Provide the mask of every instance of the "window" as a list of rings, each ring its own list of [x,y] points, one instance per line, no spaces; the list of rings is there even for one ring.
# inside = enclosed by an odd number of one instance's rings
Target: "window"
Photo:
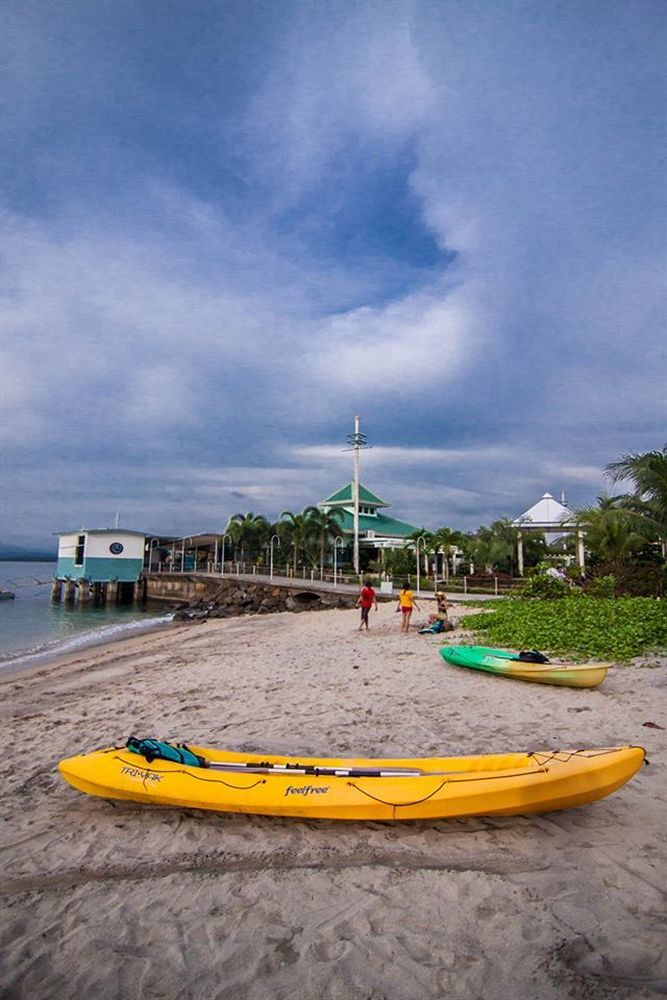
[[[77,543],[75,553],[74,564],[77,566],[83,566],[85,543],[85,535],[79,535],[77,539]]]

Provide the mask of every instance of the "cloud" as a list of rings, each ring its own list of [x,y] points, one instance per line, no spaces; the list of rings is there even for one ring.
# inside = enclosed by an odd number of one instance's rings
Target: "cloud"
[[[664,212],[661,81],[664,28],[651,1],[600,6],[440,3],[375,4],[246,5],[171,4],[168,11],[134,4],[10,3],[7,138],[10,151],[3,174],[9,217],[4,229],[3,420],[11,531],[27,533],[47,516],[39,501],[48,480],[54,522],[72,510],[71,483],[89,467],[97,489],[75,502],[97,519],[117,504],[164,532],[213,527],[243,501],[266,515],[321,499],[350,477],[349,458],[342,449],[356,411],[375,446],[362,464],[397,516],[432,526],[441,519],[467,525],[525,509],[546,490],[590,502],[599,488],[599,470],[621,453],[653,449],[665,439]]]
[[[335,371],[337,385],[341,391],[350,390],[360,400],[365,392],[387,392],[398,386],[420,387],[437,378],[446,383],[460,376],[462,370],[470,361],[480,338],[480,324],[474,308],[474,296],[470,288],[456,288],[439,295],[433,291],[415,294],[380,308],[363,307],[331,318],[321,325],[318,340],[321,346],[313,359],[313,371],[323,384]]]
[[[412,34],[414,4],[404,4],[388,19],[384,10],[372,4],[363,3],[346,9],[329,4],[302,10],[290,20],[284,35],[269,56],[266,78],[245,111],[244,151],[254,171],[271,185],[277,207],[302,197],[311,185],[320,186],[323,178],[341,169],[340,160],[352,155],[354,159],[385,154],[416,135],[430,116],[434,101],[434,84],[422,65]],[[330,43],[335,30],[336,43]]]

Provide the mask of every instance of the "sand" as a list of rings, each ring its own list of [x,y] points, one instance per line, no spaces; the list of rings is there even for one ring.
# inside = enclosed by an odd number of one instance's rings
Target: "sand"
[[[1,684],[4,787],[1,824],[3,869],[0,992],[6,998],[109,998],[259,1000],[428,1000],[439,997],[532,1000],[643,998],[667,993],[665,946],[665,770],[667,739],[667,658],[652,656],[612,670],[601,687],[590,691],[531,685],[446,666],[438,655],[440,636],[401,635],[392,604],[371,613],[371,632],[359,634],[355,609],[273,615],[183,625],[92,650]],[[647,747],[650,764],[614,796],[577,810],[538,816],[409,823],[338,823],[227,815],[108,802],[79,794],[58,778],[58,759],[127,738],[132,733],[254,751],[323,755],[434,755],[638,743]],[[446,640],[460,641],[460,628]]]

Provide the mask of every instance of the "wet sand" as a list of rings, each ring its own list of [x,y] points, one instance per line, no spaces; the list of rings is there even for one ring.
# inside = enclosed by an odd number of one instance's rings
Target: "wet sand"
[[[392,603],[371,614],[371,632],[359,634],[357,610],[272,615],[181,625],[86,652],[5,680],[0,687],[5,774],[1,821],[3,866],[0,995],[7,998],[293,1000],[428,1000],[439,997],[532,1000],[651,998],[667,992],[665,873],[667,721],[667,657],[650,656],[614,668],[598,690],[577,690],[522,683],[446,666],[438,654],[439,636],[401,635]],[[338,823],[218,814],[108,802],[76,793],[55,772],[58,759],[124,739],[131,735],[170,738],[235,749],[306,755],[427,756],[633,743],[645,745],[651,763],[614,796],[580,809],[538,816],[409,823]],[[461,641],[460,628],[444,641]]]

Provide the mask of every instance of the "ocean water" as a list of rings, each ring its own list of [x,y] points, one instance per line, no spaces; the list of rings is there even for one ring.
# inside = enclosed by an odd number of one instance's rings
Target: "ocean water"
[[[20,562],[0,561],[0,590],[14,592],[14,600],[0,600],[0,670],[18,670],[84,647],[106,642],[169,622],[172,614],[154,608],[143,611],[132,606],[106,608],[70,607],[51,603],[51,586],[56,566],[56,562]]]

